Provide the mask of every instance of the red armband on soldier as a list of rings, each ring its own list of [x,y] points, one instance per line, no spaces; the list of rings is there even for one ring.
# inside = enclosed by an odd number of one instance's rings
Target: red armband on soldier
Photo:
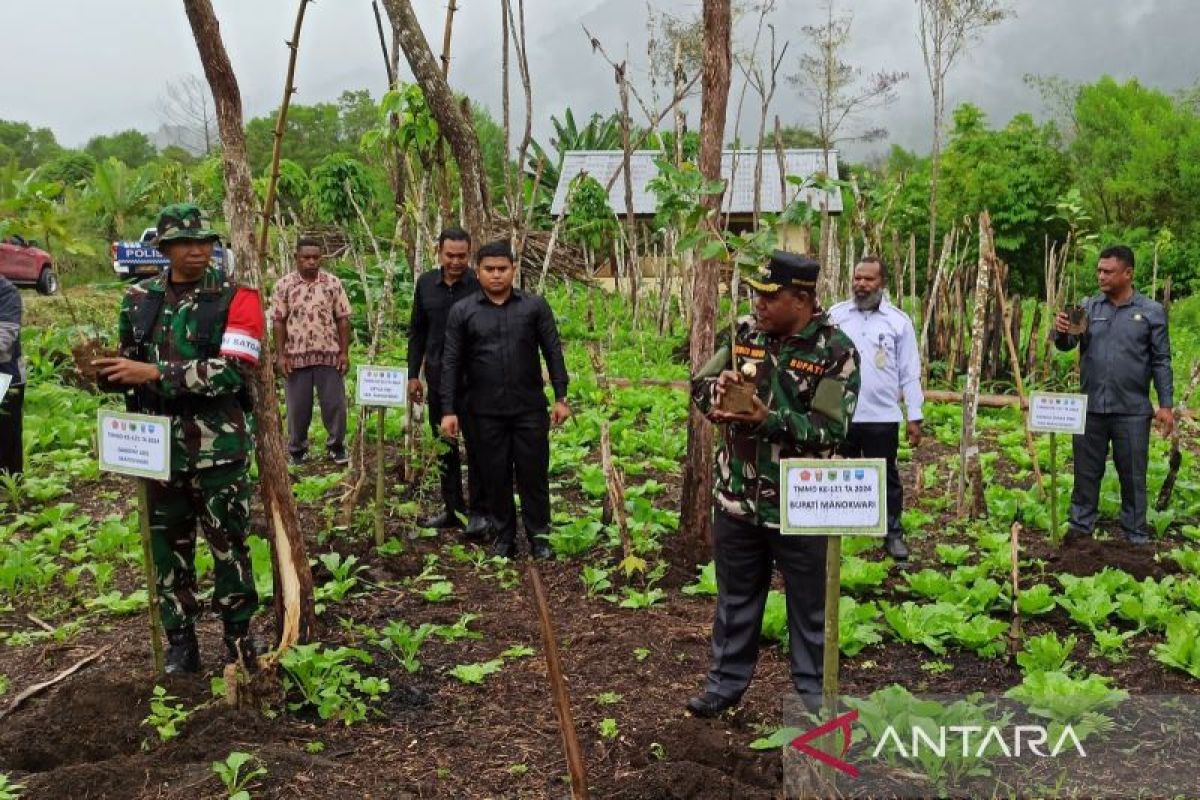
[[[260,358],[262,343],[265,332],[265,319],[258,290],[251,288],[238,288],[230,305],[220,350],[220,355],[241,360],[256,366]]]

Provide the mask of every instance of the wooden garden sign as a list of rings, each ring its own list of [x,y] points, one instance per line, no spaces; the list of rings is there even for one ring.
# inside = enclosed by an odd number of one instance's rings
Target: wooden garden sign
[[[408,373],[406,368],[372,365],[358,365],[357,372],[356,402],[359,406],[377,407],[376,488],[375,521],[375,541],[377,546],[383,545],[385,539],[383,506],[385,493],[384,470],[385,417],[387,408],[405,408],[407,404],[407,389]]]
[[[147,587],[148,611],[155,671],[162,673],[164,660],[155,571],[151,545],[147,481],[152,480],[166,481],[170,479],[171,467],[170,449],[171,439],[171,418],[127,413],[102,408],[98,413],[97,432],[99,467],[101,471],[130,476],[137,479],[139,527],[143,551],[144,571]]]

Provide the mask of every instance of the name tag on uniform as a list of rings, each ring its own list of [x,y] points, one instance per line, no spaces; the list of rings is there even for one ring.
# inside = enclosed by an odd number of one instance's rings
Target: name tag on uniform
[[[827,371],[823,365],[798,359],[791,359],[789,362],[789,367],[795,370],[811,375],[822,375]]]
[[[765,358],[766,354],[765,348],[752,347],[745,345],[737,344],[734,349],[735,355],[758,359]]]

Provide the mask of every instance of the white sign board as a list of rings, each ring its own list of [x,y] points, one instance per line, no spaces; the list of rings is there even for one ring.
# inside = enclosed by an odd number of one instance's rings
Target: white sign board
[[[7,394],[12,382],[12,376],[8,374],[0,374],[0,400]]]
[[[781,462],[780,484],[783,490],[781,498],[781,533],[797,535],[855,535],[885,537],[886,533],[885,459],[786,459]]]
[[[1030,431],[1042,433],[1065,433],[1077,435],[1084,434],[1086,427],[1087,405],[1088,395],[1034,392],[1030,394],[1027,426]]]
[[[171,469],[171,418],[118,412],[110,409],[100,409],[98,415],[99,468],[103,471],[158,480],[169,480]]]
[[[357,382],[356,401],[359,406],[404,407],[407,402],[407,369],[384,366],[358,365],[357,370]]]

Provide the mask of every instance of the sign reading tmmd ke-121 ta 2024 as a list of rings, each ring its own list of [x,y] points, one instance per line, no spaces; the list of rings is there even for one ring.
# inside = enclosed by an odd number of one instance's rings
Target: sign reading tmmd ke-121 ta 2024
[[[786,459],[781,462],[781,485],[785,492],[781,504],[781,533],[796,535],[857,535],[882,537],[886,535],[884,480],[886,462],[881,459]]]

